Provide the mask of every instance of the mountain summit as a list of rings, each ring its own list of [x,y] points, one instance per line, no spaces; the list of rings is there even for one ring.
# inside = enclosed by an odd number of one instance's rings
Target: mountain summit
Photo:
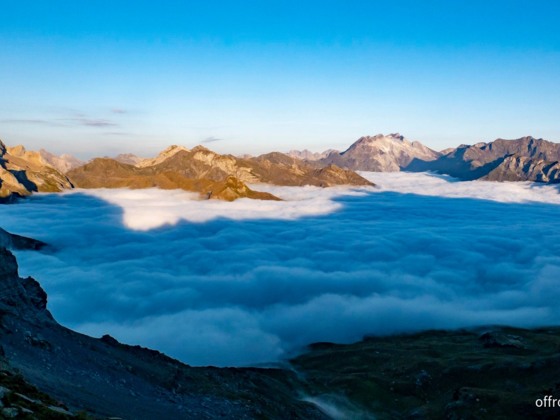
[[[373,136],[365,136],[360,138],[345,151],[340,153],[334,152],[319,161],[324,164],[334,164],[348,169],[365,171],[388,172],[400,171],[405,168],[415,159],[420,159],[424,161],[429,161],[437,159],[440,154],[433,150],[416,141],[411,142],[398,133],[386,135],[380,134]]]

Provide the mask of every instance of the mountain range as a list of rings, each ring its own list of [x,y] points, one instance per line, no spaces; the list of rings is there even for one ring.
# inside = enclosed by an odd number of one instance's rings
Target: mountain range
[[[295,159],[280,153],[272,153],[253,158],[244,159],[229,155],[220,155],[201,146],[197,146],[191,150],[178,146],[172,146],[153,159],[139,161],[133,165],[106,158],[96,159],[83,166],[71,170],[66,174],[78,188],[118,188],[122,187],[137,188],[157,187],[164,189],[180,189],[199,192],[207,198],[217,198],[230,201],[243,197],[270,200],[278,200],[272,194],[255,191],[245,184],[265,183],[291,186],[314,185],[324,187],[336,185],[373,185],[368,181],[353,171],[342,169],[334,165],[317,168],[303,161]]]
[[[324,187],[336,185],[373,185],[369,181],[352,171],[332,165],[318,167],[280,153],[272,153],[256,157],[241,158],[230,155],[221,155],[199,146],[190,150],[181,146],[171,146],[163,151],[156,158],[142,159],[130,154],[120,155],[115,158],[97,158],[85,164],[68,155],[56,156],[45,151],[37,152],[26,151],[23,145],[9,148],[0,142],[0,200],[5,202],[37,192],[57,192],[72,188],[145,188],[180,189],[199,193],[202,198],[216,198],[230,201],[241,198],[280,200],[272,194],[253,190],[247,184],[266,183],[291,186],[312,185]]]
[[[274,152],[255,157],[246,156],[220,155],[201,146],[190,149],[175,145],[169,147],[153,158],[141,158],[132,154],[122,154],[112,158],[97,158],[85,163],[69,155],[56,156],[44,150],[39,152],[27,151],[23,146],[7,147],[0,141],[0,201],[5,202],[37,192],[57,192],[72,188],[145,188],[182,189],[200,194],[201,198],[216,198],[230,201],[240,198],[278,200],[276,196],[255,190],[247,184],[265,183],[288,186],[314,185],[324,187],[339,185],[373,185],[354,171],[374,171],[381,172],[404,171],[418,172],[429,171],[445,174],[464,180],[511,181],[529,181],[547,183],[560,183],[560,144],[528,136],[513,140],[498,139],[488,143],[464,145],[438,152],[396,133],[361,137],[343,152],[328,150],[322,153],[294,150],[286,154]]]
[[[409,164],[406,169],[412,171],[434,171],[450,175],[463,180],[483,179],[493,181],[529,181],[549,183],[555,183],[560,182],[560,144],[527,136],[513,140],[498,139],[489,143],[478,143],[471,146],[467,145],[462,145],[440,156],[435,160],[416,159]]]
[[[513,181],[528,181],[548,183],[560,183],[560,144],[528,136],[512,140],[498,139],[487,143],[483,142],[472,145],[463,145],[437,152],[416,141],[410,141],[399,134],[379,135],[362,137],[343,152],[331,152],[319,158],[314,155],[309,159],[307,153],[292,151],[292,156],[300,156],[315,164],[324,165],[333,163],[341,167],[358,171],[368,171],[381,172],[402,171],[419,172],[430,171],[448,175],[464,180]]]

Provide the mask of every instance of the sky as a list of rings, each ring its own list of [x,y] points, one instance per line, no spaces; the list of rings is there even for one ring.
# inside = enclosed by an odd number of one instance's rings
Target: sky
[[[228,202],[217,200],[197,200],[184,191],[142,190],[86,190],[55,194],[36,194],[15,206],[0,206],[0,219],[5,230],[45,241],[51,247],[42,251],[17,251],[20,275],[35,277],[48,293],[48,307],[57,321],[70,328],[97,337],[108,333],[123,343],[146,346],[193,365],[238,366],[280,361],[312,343],[326,341],[350,343],[370,334],[378,335],[433,329],[487,325],[538,326],[559,324],[560,230],[558,186],[529,183],[461,182],[445,176],[399,172],[364,174],[379,187],[339,188],[261,186],[285,200],[272,202],[244,199]]]
[[[557,27],[560,16],[560,3],[551,0],[439,1],[290,1],[114,1],[98,0],[16,1],[0,0],[0,137],[7,145],[24,144],[30,149],[45,148],[55,153],[70,153],[82,158],[128,152],[148,157],[171,144],[204,145],[219,152],[256,154],[270,151],[344,149],[361,136],[397,132],[436,149],[502,138],[517,138],[528,134],[560,142],[560,128],[557,121],[560,110],[560,32]]]

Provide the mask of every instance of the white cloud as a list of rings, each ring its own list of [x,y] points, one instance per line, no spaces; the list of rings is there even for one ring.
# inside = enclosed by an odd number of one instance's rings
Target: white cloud
[[[252,187],[260,191],[268,191],[287,200],[283,201],[266,201],[247,199],[239,199],[233,202],[226,202],[218,200],[200,200],[198,194],[175,190],[169,191],[157,189],[132,190],[120,189],[77,190],[66,194],[72,194],[83,193],[100,198],[123,209],[123,222],[127,227],[137,230],[148,230],[168,224],[174,225],[181,220],[193,222],[206,222],[213,219],[224,218],[235,220],[264,219],[291,220],[306,216],[328,214],[338,209],[342,206],[331,199],[341,195],[359,195],[371,189],[352,189],[345,187],[326,189],[311,186],[301,187],[277,187],[260,184]]]
[[[366,334],[385,334],[429,328],[448,328],[495,323],[528,326],[559,323],[560,229],[558,188],[524,183],[453,182],[434,175],[402,174],[367,174],[381,187],[356,191],[345,188],[323,189],[258,186],[286,199],[283,203],[240,200],[235,202],[199,201],[185,192],[150,190],[101,190],[58,195],[38,195],[18,205],[0,207],[0,223],[4,229],[46,241],[55,247],[50,253],[18,252],[22,274],[35,276],[49,293],[49,307],[61,323],[93,335],[108,333],[125,342],[150,346],[195,365],[243,365],[277,360],[313,341],[353,342]]]
[[[538,202],[560,204],[559,186],[528,182],[509,182],[461,181],[446,175],[422,173],[409,173],[405,172],[387,173],[359,172],[362,176],[378,184],[381,191],[392,191],[415,194],[455,198],[473,198],[503,202]]]

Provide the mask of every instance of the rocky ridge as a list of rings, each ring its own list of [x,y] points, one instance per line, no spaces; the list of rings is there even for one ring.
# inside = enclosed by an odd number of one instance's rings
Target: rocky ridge
[[[331,165],[321,167],[278,153],[273,153],[256,157],[241,158],[230,155],[221,155],[199,146],[190,150],[181,146],[170,146],[153,159],[143,159],[131,154],[120,155],[115,158],[98,158],[84,164],[68,155],[56,156],[43,150],[39,152],[27,151],[22,145],[10,148],[0,142],[0,201],[6,202],[38,192],[57,192],[74,187],[85,188],[145,188],[180,189],[196,192],[204,199],[212,198],[230,201],[240,198],[268,200],[280,200],[270,193],[256,191],[247,184],[256,183],[268,183],[293,186],[312,185],[326,187],[336,185],[373,185],[354,172]]]
[[[354,172],[329,165],[321,169],[280,153],[272,153],[254,158],[244,159],[228,155],[221,155],[199,146],[190,150],[176,146],[172,146],[163,152],[149,164],[145,161],[134,166],[121,163],[111,159],[95,159],[89,163],[68,173],[69,177],[76,186],[82,188],[143,188],[156,187],[164,189],[180,188],[189,191],[199,192],[203,198],[217,198],[230,201],[242,197],[270,200],[279,199],[271,194],[256,191],[246,185],[252,183],[267,183],[292,186],[311,185],[326,187],[336,185],[373,185]]]
[[[408,166],[406,170],[415,171],[424,171],[429,170],[447,174],[463,180],[470,180],[481,179],[493,181],[529,181],[551,183],[560,182],[560,144],[527,136],[513,140],[498,139],[488,143],[483,142],[472,145],[463,145],[451,150],[434,161],[429,161],[417,159]]]
[[[9,409],[4,415],[32,415],[36,418],[66,418],[79,410],[85,410],[95,416],[143,419],[166,418],[280,418],[321,419],[326,417],[316,406],[301,400],[294,385],[298,382],[294,374],[280,369],[239,369],[193,368],[153,350],[121,344],[109,336],[97,339],[74,332],[59,325],[47,309],[47,295],[33,278],[19,278],[17,262],[13,254],[2,245],[0,249],[0,385],[0,406]],[[42,396],[32,398],[37,404],[30,406],[20,402],[13,394],[18,392],[25,397],[29,390],[23,394],[17,390],[26,385],[49,393],[49,398]],[[62,413],[57,417],[51,408],[47,414],[35,412],[51,405]],[[21,379],[18,388],[14,388],[13,377],[19,372]],[[64,401],[65,404],[55,405],[54,401]]]
[[[43,158],[38,152],[27,151],[23,146],[7,147],[0,140],[0,202],[9,202],[19,197],[27,196],[35,192],[59,192],[68,188],[72,188],[72,185],[68,178],[57,170],[47,162]]]

